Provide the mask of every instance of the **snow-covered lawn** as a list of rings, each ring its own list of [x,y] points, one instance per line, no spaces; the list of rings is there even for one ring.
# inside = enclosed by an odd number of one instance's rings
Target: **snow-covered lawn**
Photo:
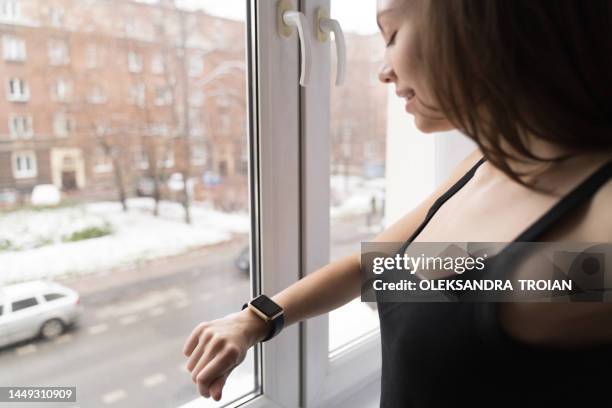
[[[152,216],[154,201],[149,198],[134,198],[128,200],[128,212],[123,212],[118,202],[102,202],[40,210],[22,210],[0,215],[0,284],[40,278],[50,278],[71,274],[85,274],[135,264],[142,261],[183,253],[192,249],[229,240],[233,234],[249,234],[250,221],[248,213],[226,213],[217,211],[202,203],[192,203],[192,225],[183,223],[184,212],[181,204],[173,202],[160,202],[159,217]],[[346,185],[344,177],[333,176],[331,180],[333,206],[329,209],[333,218],[370,212],[370,200],[373,195],[377,197],[378,212],[381,210],[384,185],[384,180],[367,180],[351,177]],[[92,227],[112,230],[110,235],[73,242],[66,242],[66,238],[74,233]]]
[[[161,202],[159,217],[152,217],[153,200],[147,198],[128,199],[129,212],[124,213],[117,202],[101,202],[71,207],[34,211],[30,210],[16,211],[0,217],[0,241],[9,240],[13,247],[24,248],[19,250],[0,251],[0,284],[9,282],[99,271],[155,258],[183,253],[194,248],[217,243],[230,239],[233,233],[248,233],[250,226],[248,214],[230,214],[217,211],[196,203],[192,207],[193,224],[188,225],[183,222],[183,210],[180,204],[171,202]],[[62,238],[87,227],[110,225],[114,233],[103,237],[74,242],[63,242]]]

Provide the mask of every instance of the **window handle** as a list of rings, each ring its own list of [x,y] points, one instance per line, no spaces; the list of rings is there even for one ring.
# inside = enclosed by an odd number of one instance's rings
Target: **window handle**
[[[329,40],[329,33],[333,31],[336,48],[337,58],[336,86],[341,86],[344,82],[346,75],[346,50],[345,41],[342,29],[339,22],[335,19],[329,18],[329,12],[323,8],[319,8],[317,12],[317,37],[320,42],[324,42]]]
[[[304,87],[308,85],[310,78],[311,66],[310,32],[304,14],[298,11],[291,9],[291,4],[285,0],[281,0],[278,4],[278,16],[280,16],[279,27],[280,34],[284,36],[290,36],[293,30],[293,26],[297,28],[300,41],[301,59],[301,66],[300,85]]]

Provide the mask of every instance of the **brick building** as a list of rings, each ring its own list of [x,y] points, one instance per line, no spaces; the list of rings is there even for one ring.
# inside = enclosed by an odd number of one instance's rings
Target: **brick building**
[[[78,192],[78,196],[111,197],[117,188],[118,174],[129,195],[140,178],[157,177],[163,180],[175,172],[186,172],[198,182],[206,172],[223,178],[225,186],[239,188],[246,175],[246,143],[244,23],[211,16],[203,12],[178,10],[170,0],[151,3],[120,0],[0,0],[0,38],[2,49],[0,64],[0,82],[6,93],[0,99],[0,188],[11,188],[27,195],[35,184],[53,183],[67,192]]]

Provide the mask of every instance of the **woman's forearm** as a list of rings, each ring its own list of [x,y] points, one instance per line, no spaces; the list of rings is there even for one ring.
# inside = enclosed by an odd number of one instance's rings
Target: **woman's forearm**
[[[330,263],[301,279],[275,295],[271,298],[284,309],[286,327],[296,322],[328,312],[352,300],[360,294],[360,266],[359,253],[353,253]]]

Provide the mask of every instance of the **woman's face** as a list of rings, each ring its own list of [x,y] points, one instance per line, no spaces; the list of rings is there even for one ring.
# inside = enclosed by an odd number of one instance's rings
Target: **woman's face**
[[[425,67],[417,54],[419,49],[414,45],[418,41],[417,30],[417,22],[421,15],[425,0],[377,0],[377,19],[385,44],[385,55],[383,64],[379,72],[379,80],[384,83],[394,83],[397,95],[405,100],[406,104],[405,109],[414,116],[417,128],[425,133],[449,130],[453,128],[449,121],[437,110],[432,102],[433,99],[424,82],[421,75]]]

